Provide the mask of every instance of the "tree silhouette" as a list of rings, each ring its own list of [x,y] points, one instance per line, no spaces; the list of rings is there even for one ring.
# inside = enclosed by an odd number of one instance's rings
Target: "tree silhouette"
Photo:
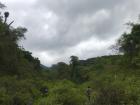
[[[75,81],[77,78],[78,74],[78,70],[77,65],[78,67],[79,58],[76,56],[72,56],[70,57],[71,61],[70,59],[71,72],[71,79]]]
[[[9,18],[9,12],[5,12],[4,15],[5,18],[4,23],[8,22],[7,21],[8,16]]]

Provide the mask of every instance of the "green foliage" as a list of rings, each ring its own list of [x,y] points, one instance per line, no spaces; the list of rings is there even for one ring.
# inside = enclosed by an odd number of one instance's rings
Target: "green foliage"
[[[119,89],[115,87],[108,87],[106,88],[101,89],[99,94],[98,95],[95,103],[98,105],[122,105],[125,103],[123,102],[125,99],[124,91]]]
[[[140,58],[140,39],[139,41],[140,37],[140,24],[138,23],[132,23],[130,24],[132,28],[130,33],[124,33],[120,39],[118,41],[119,48],[120,52],[123,52],[126,57],[127,64],[128,63],[133,65],[137,65],[137,62],[135,62],[135,59]]]
[[[29,61],[29,62],[33,64],[35,70],[40,70],[41,68],[40,64],[40,60],[37,58],[35,58],[31,55],[33,54],[28,51],[23,50],[25,49],[20,50],[22,51],[23,57]]]
[[[79,81],[79,77],[78,68],[79,58],[76,56],[72,56],[71,55],[70,60],[71,74],[71,80],[75,81],[73,82],[78,82]]]
[[[77,56],[71,56],[70,63],[69,65],[63,62],[59,62],[59,63],[49,68],[41,68],[39,59],[32,56],[32,53],[18,46],[18,40],[25,39],[24,35],[27,30],[28,29],[20,27],[16,28],[10,26],[6,23],[3,22],[2,16],[0,16],[0,105],[140,105],[140,66],[139,68],[140,60],[139,62],[140,56],[140,24],[132,24],[132,29],[130,33],[125,33],[120,39],[118,44],[119,44],[120,51],[123,51],[124,55],[116,55],[99,57],[95,58],[91,58],[86,60],[79,60]],[[121,65],[121,61],[123,58],[125,61],[125,65],[136,64],[138,68],[127,68],[123,65]],[[91,93],[91,99],[89,102],[86,92],[88,86],[90,86],[92,90]],[[41,90],[45,88],[49,89],[48,90],[48,94],[44,94]],[[4,6],[0,2],[0,9]]]
[[[86,98],[83,94],[78,88],[76,85],[71,82],[65,80],[63,81],[62,81],[58,83],[54,84],[54,86],[50,88],[50,92],[48,96],[44,98],[42,98],[38,100],[37,101],[35,104],[36,105],[81,105],[85,103],[86,99]]]
[[[61,62],[57,63],[57,64],[52,66],[51,70],[55,71],[54,75],[55,75],[57,79],[70,79],[70,68],[68,64],[67,66],[67,64],[63,62]]]
[[[37,85],[34,80],[30,80],[26,79],[27,80],[20,80],[16,78],[18,77],[6,76],[5,77],[1,77],[0,80],[0,85],[1,83],[0,90],[1,94],[0,95],[0,105],[24,105],[28,103],[36,97],[40,95],[40,94],[39,90],[34,86]]]
[[[139,98],[138,94],[135,94],[136,90],[133,90],[133,93],[128,93],[128,90],[124,90],[127,89],[118,84],[114,84],[116,85],[111,85],[110,87],[110,85],[105,87],[101,87],[99,94],[97,95],[95,104],[100,105],[125,105],[123,104],[128,105],[132,105],[130,104],[134,105],[138,105],[139,103]]]
[[[3,19],[1,15],[0,18],[0,105],[26,105],[32,102],[36,98],[41,95],[39,88],[35,79],[37,79],[36,75],[41,76],[36,71],[41,69],[40,66],[40,61],[36,58],[32,57],[31,54],[24,50],[18,46],[18,41],[22,40],[20,39],[25,39],[24,35],[27,30],[26,28],[22,28],[22,27],[15,28],[10,26],[6,23],[3,22]],[[25,55],[30,55],[31,58],[31,62],[29,59],[30,58]]]
[[[27,30],[26,28],[19,27],[17,28],[9,27],[9,25],[5,24],[1,18],[0,23],[0,69],[1,67],[0,72],[2,72],[6,74],[15,75],[20,75],[24,71],[29,72],[33,70],[33,69],[37,70],[40,69],[40,61],[36,58],[32,57],[32,56],[29,52],[22,49],[18,46],[18,41],[19,41],[24,38],[25,40],[25,36],[24,35]],[[25,64],[29,65],[33,65],[25,67]],[[30,55],[30,59],[29,57]],[[28,67],[30,68],[27,68]]]

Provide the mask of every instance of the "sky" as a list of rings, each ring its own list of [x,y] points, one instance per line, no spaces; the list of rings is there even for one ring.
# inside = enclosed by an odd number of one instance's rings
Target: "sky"
[[[120,37],[122,33],[126,31],[127,27],[125,24],[130,21],[136,21],[140,12],[140,0],[26,0],[2,0],[0,1],[8,7],[4,10],[10,12],[9,22],[14,20],[13,26],[16,27],[20,26],[25,27],[29,30],[26,34],[26,40],[22,40],[19,44],[27,50],[33,53],[33,57],[37,57],[40,59],[41,63],[47,66],[50,66],[55,63],[63,61],[68,63],[71,55],[77,56],[81,59],[85,59],[94,57],[113,54],[112,49],[111,51],[110,46],[114,45],[119,37]]]

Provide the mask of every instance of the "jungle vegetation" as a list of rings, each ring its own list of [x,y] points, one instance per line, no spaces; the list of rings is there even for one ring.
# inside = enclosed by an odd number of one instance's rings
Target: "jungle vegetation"
[[[86,60],[81,60],[76,56],[72,55],[70,58],[70,63],[60,62],[51,66],[52,67],[46,67],[41,64],[39,59],[32,56],[32,53],[26,50],[17,44],[19,41],[24,39],[27,29],[22,27],[18,27],[16,28],[12,26],[12,23],[7,23],[8,16],[10,15],[9,12],[4,12],[6,13],[0,15],[0,105],[140,105],[140,23],[132,23],[128,25],[132,28],[130,32],[126,32],[122,34],[115,46],[119,51],[118,55],[102,56],[103,57],[90,58]],[[89,101],[86,93],[86,89],[90,86],[92,90],[91,94],[91,98]],[[0,8],[3,9],[6,7],[0,2]],[[48,89],[47,93],[43,90]]]

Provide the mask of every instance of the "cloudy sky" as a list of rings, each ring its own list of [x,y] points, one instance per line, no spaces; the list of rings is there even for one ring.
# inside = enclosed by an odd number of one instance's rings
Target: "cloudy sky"
[[[60,61],[68,62],[71,55],[75,55],[82,59],[86,59],[92,57],[100,56],[104,55],[108,55],[112,53],[109,48],[126,29],[125,23],[129,21],[136,20],[140,11],[140,0],[26,0],[2,0],[1,2],[7,6],[7,10],[11,12],[10,20],[15,20],[14,25],[15,27],[20,26],[26,27],[29,30],[26,34],[26,40],[22,41],[21,44],[25,49],[31,51],[35,57],[39,57],[42,64],[49,66]]]

